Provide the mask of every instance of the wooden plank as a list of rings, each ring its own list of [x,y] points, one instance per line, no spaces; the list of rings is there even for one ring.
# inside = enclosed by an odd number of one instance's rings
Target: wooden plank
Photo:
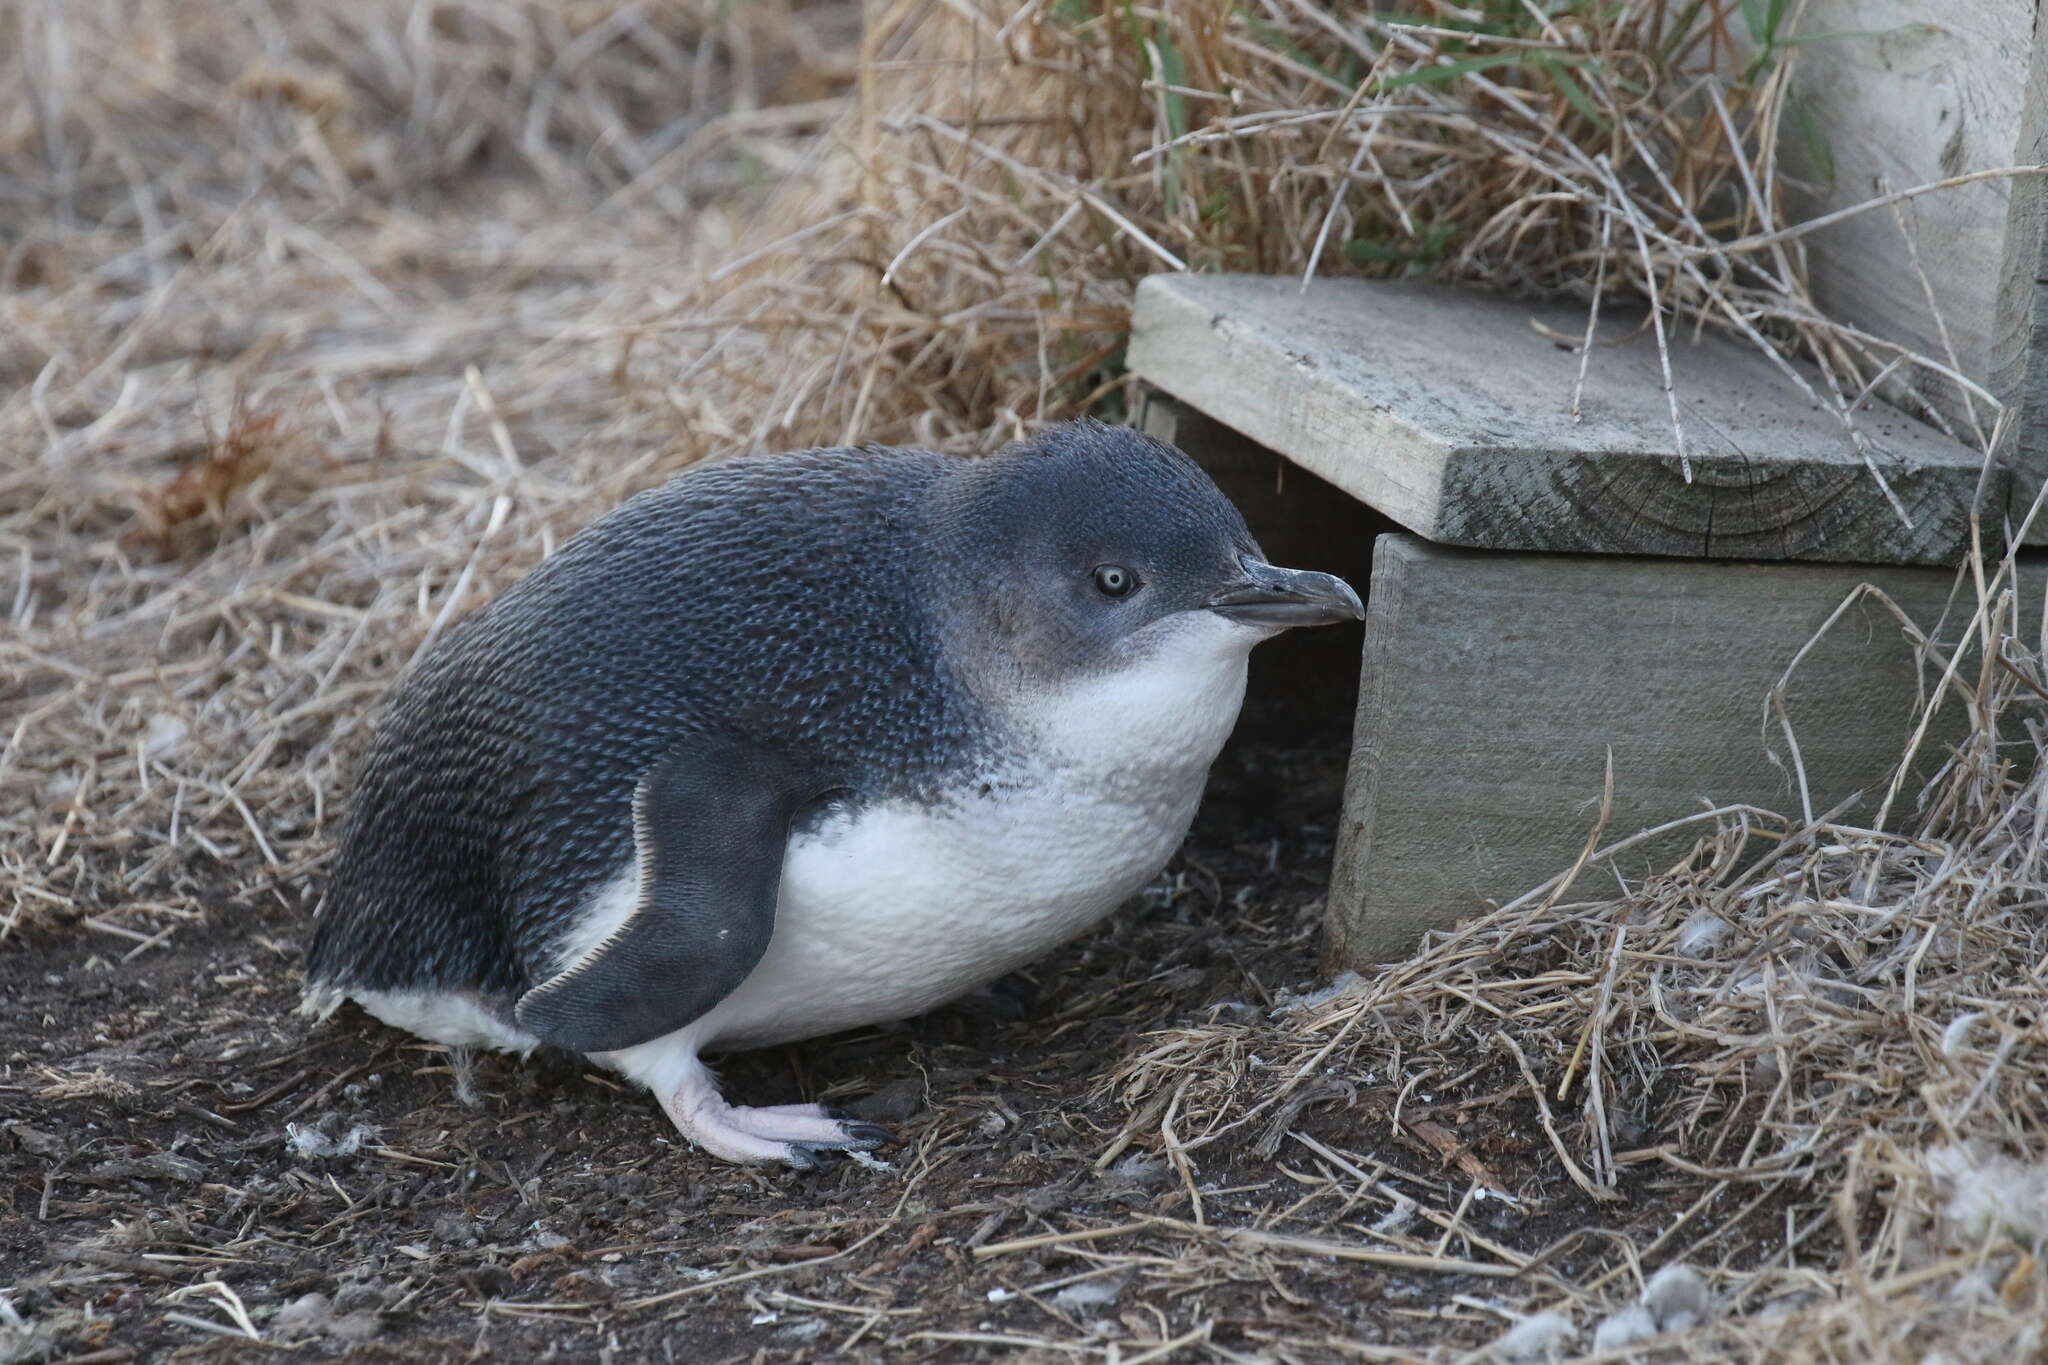
[[[1575,338],[1585,329],[1583,309],[1414,282],[1319,280],[1304,294],[1295,280],[1247,276],[1156,275],[1140,285],[1129,360],[1138,376],[1339,486],[1418,534],[1441,543],[1509,549],[1858,562],[1947,563],[1960,556],[1979,472],[1978,457],[1957,442],[1880,404],[1858,416],[1884,477],[1907,511],[1902,522],[1835,416],[1812,405],[1759,354],[1719,337],[1674,342],[1672,358],[1692,480],[1679,457],[1653,339],[1620,317],[1602,331],[1615,342],[1595,350],[1578,422],[1569,411],[1579,358],[1536,328]]]
[[[1405,534],[1380,539],[1373,574],[1354,747],[1328,905],[1331,966],[1361,968],[1405,954],[1419,936],[1511,899],[1569,868],[1596,817],[1610,748],[1617,787],[1609,841],[1716,804],[1744,802],[1798,816],[1800,794],[1766,749],[1785,752],[1775,726],[1765,734],[1765,698],[1789,661],[1860,582],[1875,582],[1932,631],[1957,580],[1950,571],[1487,553],[1433,546]],[[1869,814],[1908,738],[1917,692],[1912,654],[1888,613],[1872,603],[1857,607],[1814,647],[1786,698],[1817,812],[1863,790],[1852,818]],[[1667,866],[1693,842],[1681,834],[1623,856],[1630,876]],[[2048,555],[2026,566],[2022,615],[2040,610]],[[1615,882],[1608,870],[1587,875],[1581,894],[1603,895]],[[1968,613],[1951,612],[1941,634],[1953,641]],[[1940,733],[1923,754],[1929,772],[1943,757]]]

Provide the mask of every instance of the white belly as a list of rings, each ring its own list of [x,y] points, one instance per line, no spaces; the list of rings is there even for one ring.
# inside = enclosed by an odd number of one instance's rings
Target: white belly
[[[1200,798],[1200,770],[1158,786],[1139,804],[1078,793],[1055,776],[983,795],[970,794],[931,808],[892,803],[833,818],[792,842],[786,856],[773,935],[761,961],[734,992],[683,1030],[624,1053],[723,1050],[791,1041],[920,1014],[1022,965],[1091,927],[1156,875],[1182,839]],[[529,1050],[537,1044],[463,997],[355,992],[359,1001],[385,1021],[443,1041]],[[598,894],[559,954],[568,960],[607,935],[640,898],[638,869],[630,866]]]
[[[790,847],[774,935],[762,961],[737,990],[690,1029],[704,1048],[748,1046],[796,1039],[921,1013],[1030,961],[1092,926],[1156,875],[1184,836],[1200,794],[1199,773],[1140,808],[1107,805],[1057,784],[983,797],[970,796],[933,810],[891,805],[836,821]]]
[[[1020,711],[1038,757],[993,776],[987,795],[975,790],[932,808],[885,804],[836,820],[791,845],[784,871],[774,935],[762,961],[735,992],[684,1032],[702,1048],[725,1048],[785,1041],[918,1014],[1022,965],[1092,926],[1156,875],[1186,835],[1211,765],[1236,720],[1253,633],[1203,613],[1179,620],[1149,660],[1104,680],[1040,698]]]

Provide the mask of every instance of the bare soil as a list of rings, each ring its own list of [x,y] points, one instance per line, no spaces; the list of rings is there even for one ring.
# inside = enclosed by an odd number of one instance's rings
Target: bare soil
[[[255,1358],[286,1342],[309,1359],[938,1360],[1056,1357],[1118,1340],[1128,1354],[1200,1331],[1211,1357],[1339,1358],[1343,1340],[1434,1344],[1484,1323],[1452,1298],[1488,1292],[1484,1275],[1416,1274],[1324,1257],[1271,1257],[1259,1277],[1190,1262],[1146,1230],[985,1254],[1020,1239],[1170,1218],[1315,1237],[1359,1211],[1301,1202],[1292,1142],[1261,1156],[1258,1130],[1202,1152],[1194,1201],[1167,1163],[1137,1148],[1100,1161],[1127,1116],[1101,1083],[1154,1030],[1267,1012],[1281,991],[1310,989],[1345,746],[1339,731],[1307,744],[1244,743],[1225,758],[1194,835],[1164,877],[1103,928],[988,991],[911,1023],[735,1057],[723,1068],[730,1092],[750,1103],[827,1099],[896,1127],[887,1170],[844,1161],[812,1174],[731,1167],[682,1145],[648,1097],[565,1056],[478,1057],[461,1077],[445,1052],[349,1011],[322,1025],[294,1015],[307,914],[303,889],[220,902],[163,946],[117,965],[90,935],[54,934],[0,960],[0,994],[13,1003],[0,1100],[0,1275],[57,1360]],[[1335,1077],[1280,1123],[1386,1165],[1385,1183],[1431,1205],[1464,1181],[1439,1152],[1385,1119],[1393,1091]],[[1538,1169],[1540,1139],[1488,1119],[1458,1141],[1531,1202],[1469,1209],[1474,1232],[1532,1253],[1592,1216]],[[233,1302],[266,1340],[260,1347],[236,1326]],[[1452,1236],[1445,1254],[1493,1259]],[[1458,1132],[1459,1106],[1444,1103],[1437,1122]]]

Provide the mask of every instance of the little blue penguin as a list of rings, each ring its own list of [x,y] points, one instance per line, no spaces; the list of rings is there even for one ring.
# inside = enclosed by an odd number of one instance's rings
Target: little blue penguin
[[[717,1158],[810,1168],[824,1152],[879,1147],[890,1133],[816,1105],[745,1107],[728,1104],[701,1054],[785,1042],[917,1015],[1005,974],[1092,926],[1157,874],[1186,835],[1209,769],[1238,716],[1251,647],[1287,628],[1363,618],[1359,597],[1337,577],[1270,566],[1235,508],[1193,461],[1147,435],[1090,421],[1051,427],[986,459],[875,447],[739,457],[693,468],[605,514],[429,649],[392,693],[349,804],[307,963],[307,1010],[323,1016],[349,998],[383,1021],[451,1046],[573,1050],[648,1087],[681,1134]]]

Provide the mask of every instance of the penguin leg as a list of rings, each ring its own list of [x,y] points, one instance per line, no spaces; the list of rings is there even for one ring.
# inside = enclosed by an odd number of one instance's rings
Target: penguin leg
[[[893,1135],[880,1125],[839,1117],[819,1105],[791,1105],[756,1108],[730,1105],[724,1098],[714,1074],[694,1053],[677,1049],[648,1066],[634,1067],[628,1058],[620,1059],[627,1074],[648,1084],[680,1134],[714,1156],[739,1163],[781,1163],[800,1170],[816,1168],[821,1153],[833,1151],[871,1151],[889,1142]]]
[[[812,1103],[793,1104],[750,1108],[754,1114],[801,1118],[847,1119],[854,1116],[833,1106]]]

